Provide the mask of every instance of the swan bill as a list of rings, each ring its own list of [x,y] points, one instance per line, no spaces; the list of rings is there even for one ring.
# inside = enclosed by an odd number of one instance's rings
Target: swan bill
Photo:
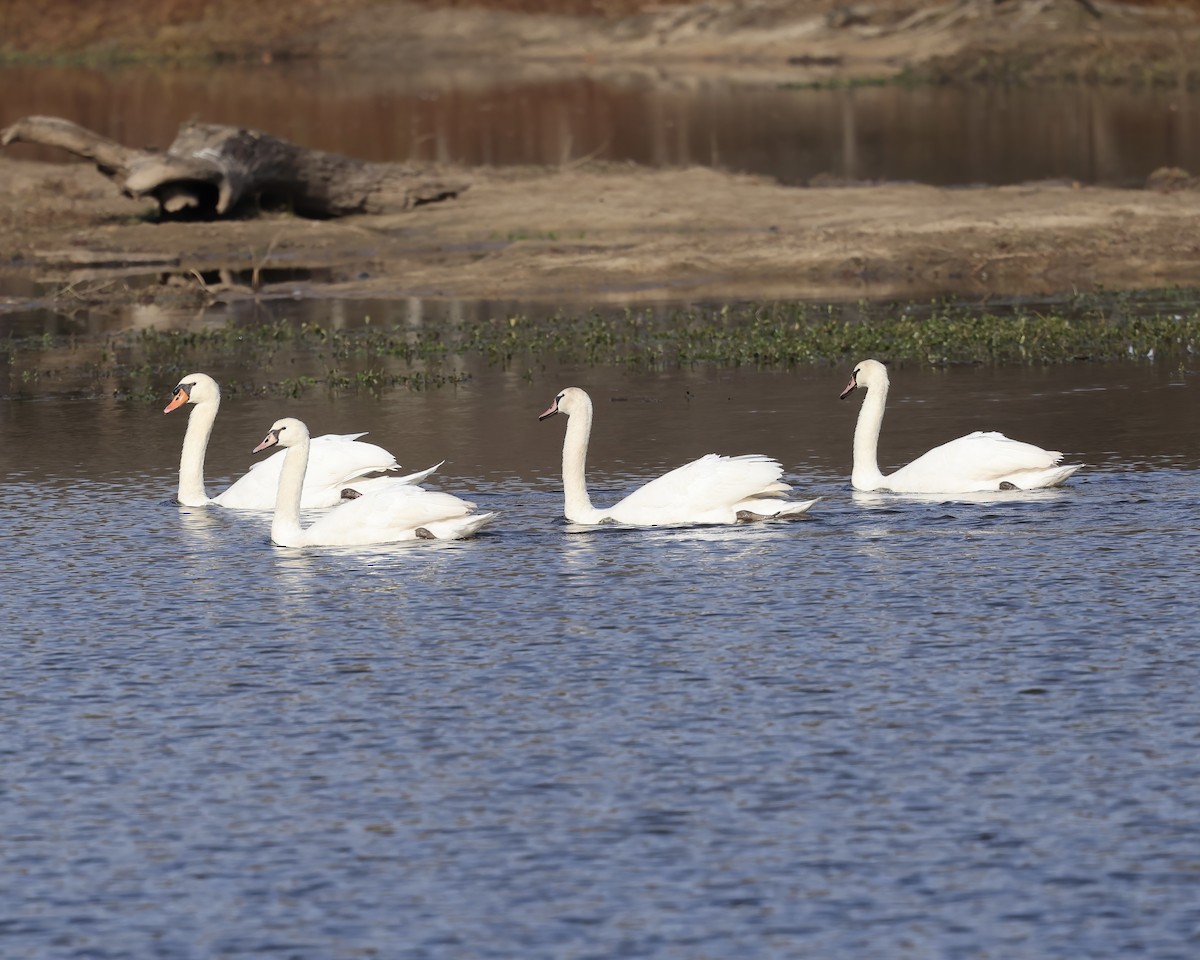
[[[272,429],[267,435],[252,451],[252,453],[257,453],[279,443],[279,429]]]
[[[190,385],[181,383],[175,387],[172,399],[168,405],[164,408],[163,413],[167,414],[189,402],[190,397],[189,393]]]
[[[857,381],[858,370],[856,369],[852,375],[849,382],[842,392],[839,395],[839,399],[842,400],[846,399],[858,386]]]

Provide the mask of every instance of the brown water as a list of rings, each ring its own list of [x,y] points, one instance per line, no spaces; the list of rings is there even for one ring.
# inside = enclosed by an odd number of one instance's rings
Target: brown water
[[[1161,165],[1200,170],[1200,100],[1186,91],[1097,88],[924,88],[874,87],[834,90],[791,89],[680,77],[588,77],[521,82],[453,73],[408,77],[401,71],[365,74],[342,67],[267,65],[171,70],[131,68],[109,71],[61,68],[7,67],[0,71],[0,126],[31,113],[63,116],[129,146],[166,146],[185,119],[248,126],[309,146],[377,161],[440,161],[471,165],[560,164],[595,158],[654,166],[711,165],[802,184],[819,175],[864,180],[912,180],[937,184],[1009,183],[1064,177],[1087,183],[1138,183]],[[61,153],[19,146],[12,156],[62,159]]]

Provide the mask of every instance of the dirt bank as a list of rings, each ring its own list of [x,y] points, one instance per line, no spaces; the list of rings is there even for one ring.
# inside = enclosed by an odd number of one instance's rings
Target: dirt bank
[[[287,295],[397,297],[519,298],[579,302],[715,297],[736,299],[783,298],[918,297],[952,291],[975,297],[1197,283],[1199,191],[1116,190],[1048,184],[993,189],[949,190],[913,185],[789,189],[768,180],[698,169],[655,172],[626,166],[472,173],[475,185],[459,198],[406,213],[359,216],[323,222],[273,215],[253,220],[191,224],[146,222],[147,205],[120,197],[111,184],[90,168],[0,161],[0,264],[48,284],[71,302],[245,296],[255,281],[270,286],[273,270],[288,269]],[[224,268],[224,287],[212,274]]]
[[[292,296],[521,298],[578,302],[694,298],[920,297],[951,292],[977,297],[1197,283],[1199,193],[1181,176],[1171,190],[1118,190],[1045,183],[998,189],[945,190],[913,185],[792,188],[763,179],[704,170],[652,171],[626,166],[587,165],[549,170],[467,171],[472,187],[456,199],[411,211],[316,222],[283,216],[200,224],[155,223],[147,204],[127,199],[93,169],[0,160],[0,284],[10,305],[46,291],[58,304],[221,299],[283,291]],[[1118,62],[1187,74],[1194,8],[1157,9],[1099,4],[1099,19],[1077,0],[920,8],[889,2],[853,7],[765,0],[656,7],[627,16],[583,17],[349,2],[306,22],[302,0],[284,23],[257,35],[264,55],[354,56],[363,62],[440,56],[575,65],[686,63],[693,69],[734,69],[788,76],[943,68],[983,50],[1025,42],[1027,68],[1053,47],[1065,62],[1105,72]],[[234,31],[215,3],[190,40],[232,50],[254,31]],[[149,20],[128,36],[141,44],[182,28]],[[72,40],[80,50],[118,41],[102,31]],[[272,287],[280,270],[289,270],[284,287]]]

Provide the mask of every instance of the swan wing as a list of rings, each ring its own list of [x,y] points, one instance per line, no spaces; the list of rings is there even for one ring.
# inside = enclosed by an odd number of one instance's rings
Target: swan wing
[[[416,539],[421,536],[420,530],[431,525],[454,526],[446,522],[469,517],[476,505],[451,494],[410,485],[394,485],[378,489],[346,502],[318,518],[305,530],[304,539],[310,545],[366,545]]]
[[[899,492],[969,492],[995,490],[1004,482],[1024,487],[1029,479],[1053,468],[1062,458],[1062,452],[1045,450],[1033,444],[1011,439],[1001,433],[977,431],[934,448],[887,477],[887,488]]]
[[[323,435],[312,440],[308,466],[305,476],[301,506],[306,509],[333,506],[341,501],[343,489],[353,481],[367,474],[395,470],[400,467],[394,456],[382,447],[359,440],[365,433],[344,435]],[[274,507],[285,451],[281,450],[271,456],[254,463],[248,472],[213,500],[223,507],[268,510]]]
[[[305,487],[315,489],[319,487],[338,487],[350,480],[370,473],[392,471],[399,468],[399,464],[393,454],[380,446],[358,440],[364,434],[343,436],[325,435],[315,438],[311,444],[308,468],[305,478]]]
[[[731,522],[735,519],[735,507],[740,502],[766,492],[780,492],[782,466],[772,458],[756,454],[732,457],[708,454],[652,480],[629,495],[607,512],[613,519],[624,523],[645,524]]]
[[[386,489],[396,486],[414,486],[419,484],[439,469],[445,463],[442,461],[435,465],[420,471],[401,476],[390,474],[375,476],[357,477],[341,487],[343,491],[348,489],[360,496],[377,490]],[[342,499],[352,499],[354,495],[346,496],[343,492]]]

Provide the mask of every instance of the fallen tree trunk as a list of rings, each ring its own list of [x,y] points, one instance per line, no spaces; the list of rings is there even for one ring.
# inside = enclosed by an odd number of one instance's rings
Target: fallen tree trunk
[[[0,145],[21,142],[60,148],[87,159],[131,197],[151,196],[158,201],[163,218],[213,218],[246,213],[264,207],[287,207],[300,216],[323,218],[406,209],[455,197],[470,186],[465,182],[402,164],[368,162],[298,146],[261,132],[228,126],[193,123],[183,124],[167,151],[131,149],[62,118],[34,116],[22,119],[0,132]]]

